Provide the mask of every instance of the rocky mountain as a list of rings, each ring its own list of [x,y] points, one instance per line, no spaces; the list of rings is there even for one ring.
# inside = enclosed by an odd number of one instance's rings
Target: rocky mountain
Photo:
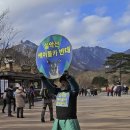
[[[99,47],[100,46],[95,46],[97,47],[82,47],[78,49],[73,50],[73,54],[72,65],[73,66],[76,68],[82,69],[85,70],[96,70],[102,68],[105,60],[107,59],[105,58],[109,56],[114,53],[116,53],[108,49]]]
[[[128,50],[123,53],[130,54],[130,49],[128,49]]]
[[[16,50],[16,51],[21,53],[26,56],[31,57],[35,57],[35,54],[38,46],[34,43],[28,40],[24,41],[25,42],[21,41],[18,45],[13,46],[13,49]]]
[[[73,50],[73,56],[71,66],[70,68],[74,70],[95,70],[103,68],[103,65],[106,59],[106,57],[110,56],[112,54],[116,53],[111,50],[97,46],[95,47],[83,47],[76,49]],[[26,56],[35,58],[36,51],[38,46],[34,43],[33,43],[28,40],[24,41],[26,42],[21,41],[19,45],[14,46],[13,49],[14,49],[19,52]],[[123,53],[127,53],[130,54],[130,49],[126,51]]]

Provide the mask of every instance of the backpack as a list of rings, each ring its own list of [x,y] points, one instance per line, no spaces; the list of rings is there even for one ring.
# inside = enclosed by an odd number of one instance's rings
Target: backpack
[[[26,93],[28,97],[34,97],[34,90],[29,88],[30,89],[27,89]]]
[[[51,96],[48,90],[46,89],[42,89],[42,90],[41,94],[42,98],[46,99],[50,99],[51,97]]]
[[[8,89],[7,94],[6,92],[6,97],[9,99],[13,99],[13,90]]]

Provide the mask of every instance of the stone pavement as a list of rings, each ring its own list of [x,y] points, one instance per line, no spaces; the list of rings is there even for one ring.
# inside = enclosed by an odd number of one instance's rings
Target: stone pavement
[[[124,95],[121,97],[109,97],[105,96],[101,95],[103,96],[89,97],[78,97],[78,117],[81,128],[81,130],[130,130],[130,95]],[[24,112],[24,114],[25,118],[21,119],[22,118],[17,118],[16,119],[16,114],[13,114],[15,117],[7,117],[7,114],[4,114],[0,113],[0,130],[51,130],[53,122],[50,122],[49,119],[49,113],[47,108],[46,119],[46,123],[41,123],[40,121],[40,117],[42,105],[42,102],[37,102],[34,107],[30,111],[27,107],[28,107],[27,104]],[[54,108],[54,112],[55,114],[55,110]]]

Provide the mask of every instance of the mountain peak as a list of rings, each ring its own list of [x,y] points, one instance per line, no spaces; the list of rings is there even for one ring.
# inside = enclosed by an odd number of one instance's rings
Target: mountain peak
[[[83,46],[78,49],[73,50],[73,55],[72,64],[74,67],[78,67],[77,66],[81,68],[81,69],[83,68],[91,70],[95,69],[102,68],[105,60],[106,58],[107,57],[114,53],[116,53],[108,49],[97,46],[93,47],[85,47]]]
[[[21,40],[21,44],[29,47],[34,47],[34,48],[38,46],[34,43],[28,40],[24,41]]]

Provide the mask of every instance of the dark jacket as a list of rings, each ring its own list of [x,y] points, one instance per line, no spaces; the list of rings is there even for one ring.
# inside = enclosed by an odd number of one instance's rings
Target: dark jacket
[[[77,119],[77,98],[79,90],[79,87],[77,83],[73,77],[69,76],[67,79],[67,81],[69,85],[68,84],[68,89],[66,90],[62,90],[59,88],[54,87],[49,81],[48,79],[43,79],[43,83],[47,86],[50,91],[56,95],[57,95],[56,100],[56,111],[57,119],[65,120],[66,119]]]
[[[6,97],[8,105],[9,103],[10,105],[12,98],[13,100],[13,89],[11,88],[7,88],[6,92],[7,91]]]

